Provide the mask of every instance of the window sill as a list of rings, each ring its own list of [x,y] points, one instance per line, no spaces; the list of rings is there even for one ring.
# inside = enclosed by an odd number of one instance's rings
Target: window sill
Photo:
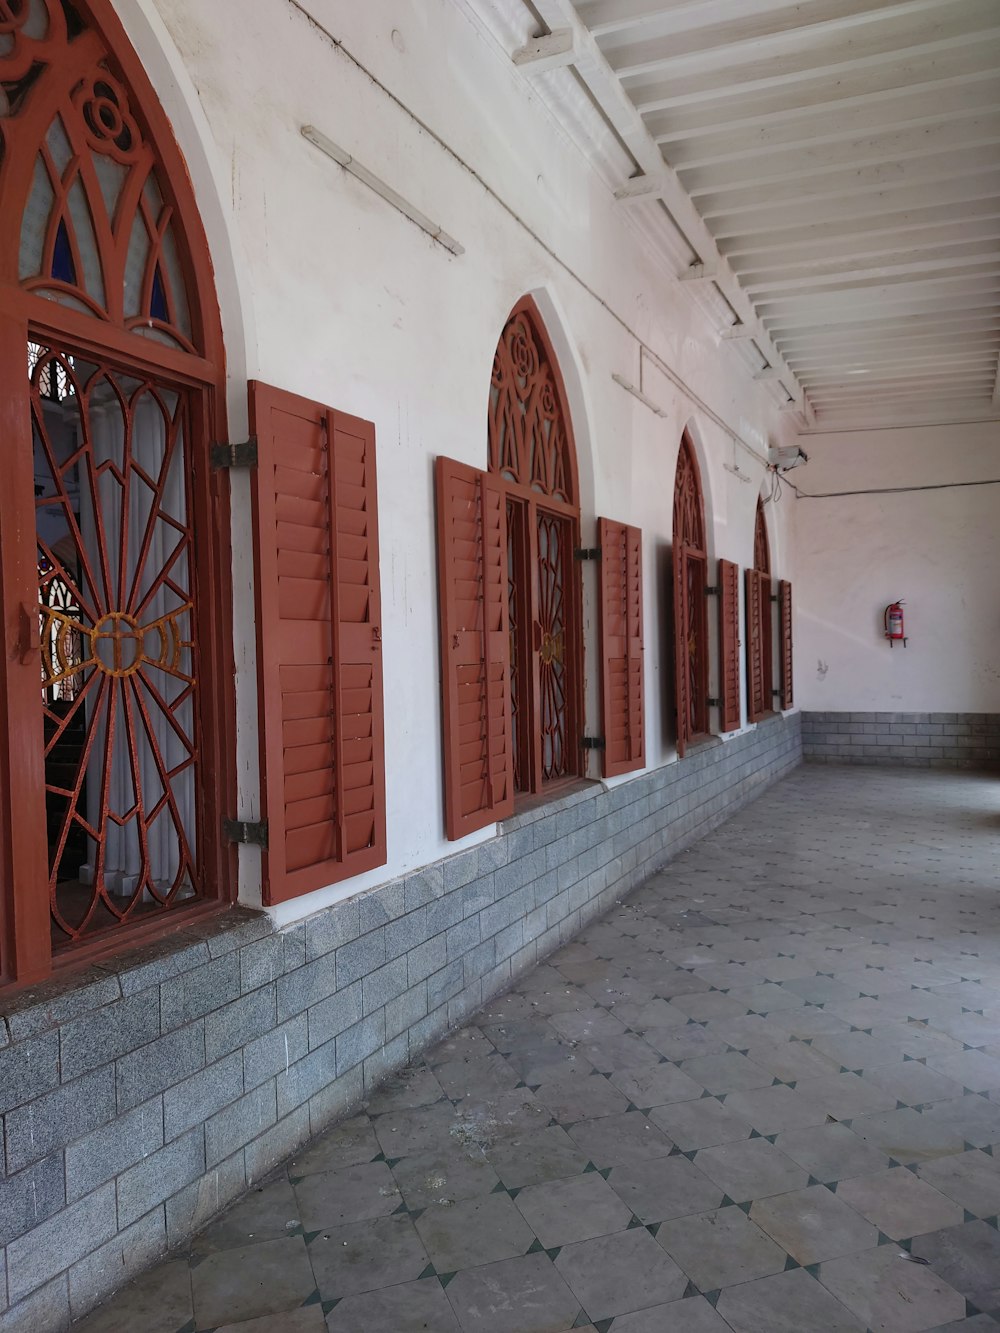
[[[576,778],[551,786],[539,793],[524,795],[516,799],[514,815],[498,823],[498,830],[502,835],[533,823],[542,817],[546,817],[596,796],[604,787],[599,780]]]

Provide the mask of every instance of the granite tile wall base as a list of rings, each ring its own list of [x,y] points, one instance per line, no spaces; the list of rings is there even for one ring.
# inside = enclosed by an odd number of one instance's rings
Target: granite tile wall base
[[[811,711],[801,713],[803,752],[807,760],[817,762],[943,768],[986,769],[1000,768],[1000,713],[828,712]]]
[[[202,923],[147,948],[0,1002],[0,1111],[5,1151],[0,1163],[0,1333],[55,1333],[197,1230],[310,1138],[367,1097],[376,1086],[664,864],[802,761],[799,716],[775,717],[730,741],[710,741],[675,763],[609,789],[596,782],[512,819],[489,841],[277,931],[265,915],[239,911]]]

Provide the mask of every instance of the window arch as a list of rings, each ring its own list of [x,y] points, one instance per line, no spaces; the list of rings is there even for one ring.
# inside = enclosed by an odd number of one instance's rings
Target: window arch
[[[197,909],[226,890],[231,863],[217,835],[231,783],[220,747],[225,710],[218,672],[229,587],[220,532],[228,530],[228,485],[209,468],[208,442],[222,428],[223,351],[210,259],[183,161],[155,95],[107,0],[20,0],[0,6],[0,391],[15,404],[17,426],[1,439],[5,485],[0,496],[0,571],[5,620],[19,606],[20,638],[0,682],[8,748],[0,757],[0,788],[10,780],[10,819],[0,827],[0,976],[28,980],[46,973],[56,955],[78,956],[114,946],[125,929],[161,929],[176,908]],[[35,527],[35,543],[17,537]]]
[[[578,544],[579,515],[576,460],[571,421],[559,368],[534,301],[527,297],[514,308],[503,329],[495,355],[491,379],[488,426],[489,470],[502,484],[506,511],[508,592],[511,650],[511,696],[515,790],[528,793],[580,775],[580,725],[582,670],[579,577],[573,553]]]
[[[764,503],[758,496],[755,521],[753,556],[753,568],[746,573],[748,719],[752,722],[758,721],[771,710],[773,685],[772,600],[769,541]]]
[[[684,755],[687,744],[709,733],[708,690],[709,668],[709,637],[707,611],[707,551],[705,509],[699,468],[692,440],[686,431],[682,437],[676,468],[673,504],[673,535],[675,678],[678,755]]]

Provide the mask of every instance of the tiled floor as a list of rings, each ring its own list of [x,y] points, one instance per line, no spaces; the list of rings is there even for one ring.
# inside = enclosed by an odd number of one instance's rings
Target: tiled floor
[[[581,1328],[619,1333],[905,1333],[944,1328],[980,1333],[1000,1324],[1000,1056],[1000,777],[805,767],[687,853],[386,1088],[358,1115],[309,1147],[282,1173],[201,1234],[192,1248],[139,1281],[80,1327],[88,1333],[162,1333],[216,1329],[231,1333],[552,1333]]]

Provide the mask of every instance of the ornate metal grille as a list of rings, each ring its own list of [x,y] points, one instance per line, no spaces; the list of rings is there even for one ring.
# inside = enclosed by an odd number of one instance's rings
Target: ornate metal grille
[[[40,349],[31,376],[46,762],[46,791],[50,836],[50,897],[56,944],[73,942],[89,932],[160,910],[195,895],[196,666],[193,649],[194,573],[186,451],[187,399],[176,389],[100,362]],[[68,389],[61,401],[54,401],[47,388],[62,381]]]
[[[21,288],[165,344],[193,352],[197,340],[188,293],[189,259],[165,175],[116,66],[98,34],[68,0],[8,0],[0,5],[0,155],[7,180],[29,182],[26,206],[20,214],[17,270]]]
[[[708,694],[708,625],[705,589],[707,585],[707,560],[704,505],[697,462],[690,439],[684,434],[681,442],[675,477],[673,512],[674,607],[678,744],[681,754],[687,742],[709,731]]]
[[[505,482],[507,494],[509,607],[511,635],[512,718],[515,784],[518,791],[537,791],[545,783],[577,775],[579,771],[578,734],[577,577],[572,554],[578,517],[572,435],[557,367],[530,301],[518,305],[506,324],[494,358],[489,407],[489,468]]]

